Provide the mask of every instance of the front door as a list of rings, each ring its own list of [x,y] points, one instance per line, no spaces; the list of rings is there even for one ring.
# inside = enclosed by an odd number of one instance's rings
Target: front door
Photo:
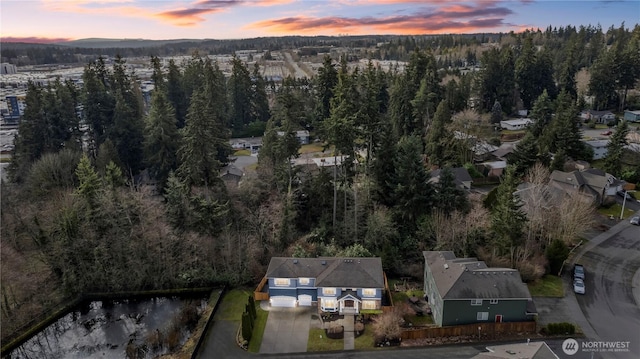
[[[495,322],[497,323],[501,323],[503,318],[503,316],[501,315],[496,315],[495,318]]]
[[[352,300],[345,300],[344,305],[347,308],[353,308],[354,306],[354,301]]]

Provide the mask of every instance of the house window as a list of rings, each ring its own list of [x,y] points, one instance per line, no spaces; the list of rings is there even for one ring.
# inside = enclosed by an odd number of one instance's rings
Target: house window
[[[324,288],[322,289],[323,295],[335,295],[336,293],[336,288]]]
[[[371,297],[375,296],[376,292],[376,290],[372,288],[367,288],[363,289],[363,296]]]
[[[321,306],[323,310],[328,309],[335,309],[336,307],[336,301],[333,299],[324,299],[324,297],[321,301]]]
[[[289,286],[290,284],[290,279],[286,278],[276,278],[274,281],[275,285],[278,286]]]
[[[308,278],[299,278],[299,281],[298,279],[299,284],[304,285],[308,285],[310,283],[310,279]]]
[[[477,312],[477,320],[483,320],[481,321],[488,320],[488,312]]]
[[[491,299],[490,302],[490,304],[498,304],[498,299]]]
[[[474,306],[478,306],[482,305],[483,300],[481,299],[475,299],[471,300],[471,305]]]
[[[368,300],[364,300],[362,303],[362,309],[367,310],[373,310],[377,309],[376,301]]]

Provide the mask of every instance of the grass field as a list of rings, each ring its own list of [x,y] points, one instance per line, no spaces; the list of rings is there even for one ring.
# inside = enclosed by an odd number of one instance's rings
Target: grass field
[[[343,339],[331,339],[326,336],[324,329],[316,328],[311,328],[309,332],[307,351],[310,352],[324,351],[343,350],[344,348],[344,343]]]
[[[234,152],[234,155],[237,156],[250,156],[251,154],[250,150],[246,149],[242,149],[244,150],[238,150]]]
[[[615,204],[608,208],[598,208],[598,213],[599,213],[608,217],[612,216],[615,218],[620,218],[622,207],[621,205],[616,203],[617,204]],[[626,207],[623,214],[623,218],[627,218],[635,213],[634,211]]]
[[[234,289],[227,292],[224,297],[217,312],[219,316],[219,320],[234,321],[241,322],[242,313],[244,312],[247,301],[251,291],[244,289]]]
[[[563,297],[564,295],[563,283],[561,278],[553,275],[547,275],[542,278],[532,283],[527,284],[530,292],[532,296],[543,297]]]
[[[323,150],[323,144],[321,143],[312,143],[310,144],[302,145],[299,150],[300,155],[301,154],[305,154],[318,152],[322,152]]]
[[[370,324],[365,325],[365,329],[364,333],[360,336],[354,339],[354,349],[359,350],[363,350],[370,349],[374,348],[375,342],[375,335],[373,330],[373,326]]]

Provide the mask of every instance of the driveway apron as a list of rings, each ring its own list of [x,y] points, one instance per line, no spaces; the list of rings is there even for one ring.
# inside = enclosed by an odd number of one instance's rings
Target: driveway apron
[[[269,313],[260,349],[260,353],[289,353],[306,352],[311,318],[310,311],[306,308],[297,307],[299,308],[272,308]]]

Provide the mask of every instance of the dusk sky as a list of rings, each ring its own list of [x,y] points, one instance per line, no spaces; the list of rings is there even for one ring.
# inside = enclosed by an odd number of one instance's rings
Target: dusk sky
[[[163,1],[143,0],[37,0],[33,1],[13,0],[2,0],[0,7],[1,32],[2,42],[16,41],[47,42],[85,38],[128,38],[161,39],[193,38],[230,39],[266,36],[299,35],[424,34],[496,32],[520,31],[529,28],[545,28],[549,25],[555,26],[600,24],[605,31],[612,25],[618,27],[623,22],[631,28],[640,20],[640,1],[554,0],[514,0],[506,1],[484,0],[467,1],[445,0],[170,0]]]

